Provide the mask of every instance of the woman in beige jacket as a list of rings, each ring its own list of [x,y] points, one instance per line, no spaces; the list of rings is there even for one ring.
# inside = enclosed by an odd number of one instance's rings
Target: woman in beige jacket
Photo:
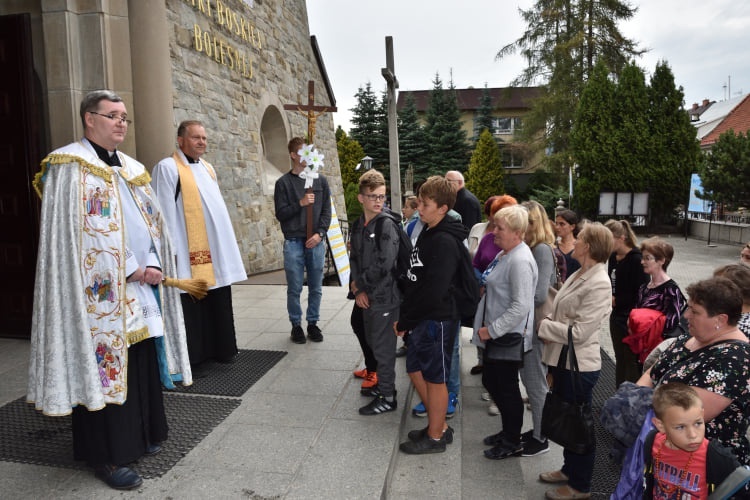
[[[586,224],[579,234],[572,255],[582,267],[567,279],[555,298],[552,314],[540,322],[539,337],[545,342],[543,360],[548,365],[554,381],[554,391],[562,396],[565,400],[591,403],[593,389],[599,377],[601,367],[600,346],[600,330],[602,322],[606,320],[611,310],[611,285],[607,273],[606,262],[613,249],[612,233],[602,224],[594,222]],[[585,454],[577,454],[564,449],[564,464],[560,470],[540,474],[540,481],[551,483],[568,483],[546,493],[547,499],[577,499],[590,498],[590,488],[595,456],[595,451]],[[575,388],[571,384],[569,366],[561,370],[556,367],[563,346],[568,344],[568,325],[572,326],[572,336],[581,376],[581,385]]]

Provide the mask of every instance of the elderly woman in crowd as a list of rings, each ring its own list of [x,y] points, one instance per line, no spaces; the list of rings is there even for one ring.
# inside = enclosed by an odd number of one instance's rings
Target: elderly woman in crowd
[[[645,273],[649,275],[649,283],[640,286],[635,307],[652,309],[661,312],[665,315],[666,320],[662,336],[666,338],[675,336],[676,329],[679,325],[681,316],[686,304],[685,298],[676,282],[667,275],[667,269],[674,255],[674,250],[671,244],[658,237],[653,237],[643,241],[641,245],[642,259],[642,266]]]
[[[627,344],[623,343],[623,339],[628,335],[628,316],[636,304],[640,287],[647,284],[651,278],[645,272],[641,263],[643,258],[640,250],[637,245],[637,240],[628,220],[609,220],[604,225],[612,232],[614,240],[614,250],[608,261],[608,272],[612,285],[612,312],[609,319],[610,333],[616,360],[615,383],[616,388],[624,381],[636,382],[643,373],[637,357]]]
[[[531,251],[524,241],[524,236],[528,223],[528,211],[517,204],[500,210],[494,216],[494,227],[495,242],[501,251],[485,270],[486,283],[484,294],[479,304],[475,318],[473,344],[485,344],[484,365],[482,382],[499,408],[502,420],[502,432],[484,438],[484,443],[492,447],[483,453],[488,458],[497,460],[521,454],[523,448],[521,441],[524,408],[518,380],[522,352],[531,349],[534,320],[534,293],[538,275],[537,266]],[[516,337],[521,334],[521,345],[509,350],[517,354],[519,360],[501,359],[499,352],[504,351],[490,341],[507,336]]]
[[[485,285],[482,275],[490,264],[501,250],[495,242],[494,229],[494,215],[501,209],[508,206],[517,205],[517,200],[510,195],[494,196],[488,214],[487,230],[481,238],[473,254],[473,259],[472,264],[476,275],[481,287]],[[477,352],[478,360],[477,365],[471,368],[470,373],[473,375],[481,374],[483,367],[483,351],[481,347],[477,347]],[[493,402],[490,408],[490,414],[497,415],[498,411]]]
[[[580,268],[568,278],[555,298],[552,314],[540,322],[539,337],[545,342],[543,358],[553,376],[554,389],[565,401],[591,403],[593,389],[599,377],[601,368],[600,345],[600,335],[601,325],[611,311],[611,286],[607,273],[606,262],[613,250],[613,240],[611,232],[599,222],[585,224],[575,242],[572,257],[580,264]],[[595,450],[585,454],[577,454],[565,449],[563,453],[564,463],[561,470],[541,473],[539,477],[542,482],[567,484],[546,492],[546,498],[553,499],[589,498],[595,457]],[[562,369],[557,368],[562,348],[568,344],[568,326],[571,326],[574,346],[580,371],[581,384],[574,387],[571,382],[570,365]]]
[[[691,285],[686,289],[690,298],[685,314],[689,327],[689,334],[681,334],[672,345],[664,351],[654,365],[644,373],[637,384],[649,387],[672,382],[680,382],[692,387],[703,401],[706,436],[731,449],[738,460],[745,465],[750,465],[750,448],[746,435],[748,427],[748,381],[750,377],[750,345],[747,341],[747,336],[737,328],[743,305],[742,293],[738,287],[727,278],[715,277]]]

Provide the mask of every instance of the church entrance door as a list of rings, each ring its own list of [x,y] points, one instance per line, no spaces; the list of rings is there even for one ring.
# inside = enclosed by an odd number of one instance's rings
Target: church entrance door
[[[33,71],[30,20],[28,14],[0,16],[0,77],[0,336],[30,338],[34,283],[39,227],[39,203],[31,184],[40,160],[39,127],[41,123],[38,112]]]

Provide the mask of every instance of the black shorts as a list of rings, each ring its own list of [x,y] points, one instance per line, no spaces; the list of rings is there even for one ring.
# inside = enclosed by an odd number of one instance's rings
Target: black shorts
[[[436,384],[446,383],[450,373],[452,356],[455,338],[459,328],[459,320],[446,320],[440,321],[426,320],[419,323],[409,334],[406,364],[406,368],[408,373],[421,371],[425,381]]]

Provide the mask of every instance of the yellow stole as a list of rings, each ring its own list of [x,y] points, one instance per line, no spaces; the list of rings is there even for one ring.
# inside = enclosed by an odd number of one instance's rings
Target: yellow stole
[[[173,158],[178,168],[183,203],[192,278],[206,280],[209,287],[216,284],[207,232],[199,190],[193,174],[191,168],[182,161],[180,155],[175,151]]]

